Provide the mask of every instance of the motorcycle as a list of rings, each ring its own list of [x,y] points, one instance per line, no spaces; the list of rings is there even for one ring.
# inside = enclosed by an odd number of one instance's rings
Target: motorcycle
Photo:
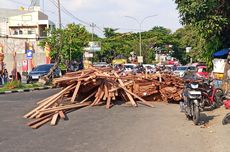
[[[199,89],[199,83],[197,82],[189,82],[185,87],[183,91],[184,103],[183,107],[186,117],[190,120],[192,119],[195,125],[198,125],[200,117],[201,106],[202,100],[202,93]]]
[[[215,88],[213,85],[213,81],[211,80],[204,80],[201,86],[200,87],[201,91],[202,89],[202,102],[201,106],[204,110],[205,107],[211,110],[212,110],[221,106],[222,104],[223,106],[223,101],[224,95],[223,90],[219,88]]]

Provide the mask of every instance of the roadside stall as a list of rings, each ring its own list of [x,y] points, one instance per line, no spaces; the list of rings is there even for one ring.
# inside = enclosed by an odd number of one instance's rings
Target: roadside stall
[[[214,53],[213,56],[214,57],[213,62],[213,70],[212,75],[214,79],[214,86],[217,87],[225,89],[225,87],[223,87],[224,82],[228,82],[226,81],[230,78],[227,77],[227,73],[228,69],[226,70],[228,62],[227,61],[228,56],[229,52],[229,49],[224,49]]]

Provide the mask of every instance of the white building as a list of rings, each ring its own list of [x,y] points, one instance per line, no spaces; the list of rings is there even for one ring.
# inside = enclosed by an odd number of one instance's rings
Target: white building
[[[55,24],[49,20],[48,16],[42,12],[40,10],[39,2],[36,2],[35,5],[27,9],[22,8],[18,9],[14,9],[0,8],[0,42],[4,47],[5,57],[4,61],[6,64],[7,71],[11,73],[12,67],[12,52],[16,51],[17,55],[17,67],[19,72],[22,72],[22,68],[23,64],[27,60],[25,52],[25,42],[28,42],[34,45],[34,52],[32,62],[34,66],[45,63],[45,53],[44,49],[39,45],[39,41],[47,37],[47,29],[51,29],[55,28]],[[28,64],[28,71],[30,71],[32,67]]]

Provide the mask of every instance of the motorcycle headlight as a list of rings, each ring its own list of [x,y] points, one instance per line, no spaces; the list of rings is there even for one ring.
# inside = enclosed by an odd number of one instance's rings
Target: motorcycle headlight
[[[197,89],[198,88],[198,84],[191,84],[191,88],[193,89]]]

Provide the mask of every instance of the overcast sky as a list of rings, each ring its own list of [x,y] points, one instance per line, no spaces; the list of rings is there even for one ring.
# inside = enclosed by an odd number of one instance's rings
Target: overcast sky
[[[182,26],[179,22],[179,15],[175,5],[174,0],[60,0],[62,5],[65,8],[75,16],[80,19],[88,23],[95,23],[99,27],[95,29],[95,33],[102,36],[102,31],[104,27],[119,28],[120,32],[139,32],[139,24],[135,21],[124,16],[131,16],[135,18],[140,21],[146,17],[152,15],[156,15],[145,20],[142,24],[142,31],[148,30],[155,26],[162,26],[170,29],[174,31]],[[51,1],[56,1],[58,0],[41,0],[40,4],[42,9],[44,8],[44,12],[49,15],[49,18],[55,23],[57,23],[57,9]],[[5,8],[17,8],[21,6],[27,8],[30,4],[30,0],[0,0],[1,6]],[[62,17],[63,25],[74,22],[79,24],[79,21],[62,12]],[[90,26],[86,25],[87,29],[90,30]],[[45,2],[43,6],[43,1]]]

